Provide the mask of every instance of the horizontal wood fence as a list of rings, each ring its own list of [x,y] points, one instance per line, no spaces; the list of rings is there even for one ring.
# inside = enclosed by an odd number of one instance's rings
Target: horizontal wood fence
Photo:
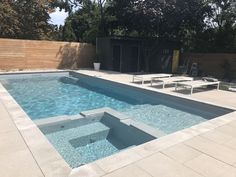
[[[19,69],[49,69],[53,68],[64,69],[62,68],[72,69],[92,67],[93,60],[95,55],[95,48],[93,45],[84,43],[75,43],[65,42],[47,41],[25,40],[0,39],[0,69],[4,70]]]
[[[214,76],[218,78],[223,78],[226,71],[225,70],[223,66],[226,61],[229,63],[229,71],[232,79],[236,79],[236,52],[235,54],[231,54],[213,53],[185,53],[181,56],[181,60],[184,61],[190,61],[189,63],[197,62],[200,70],[203,74],[208,75]],[[191,67],[190,65],[189,68]]]

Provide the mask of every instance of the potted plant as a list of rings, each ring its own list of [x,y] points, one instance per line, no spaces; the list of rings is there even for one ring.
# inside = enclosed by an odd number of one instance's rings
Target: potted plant
[[[100,61],[100,57],[97,53],[95,56],[95,57],[93,65],[94,65],[94,69],[95,71],[99,71],[100,69],[100,65],[101,65]]]

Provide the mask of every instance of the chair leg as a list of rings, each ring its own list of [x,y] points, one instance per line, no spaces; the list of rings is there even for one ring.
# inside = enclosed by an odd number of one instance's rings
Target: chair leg
[[[193,87],[191,87],[191,90],[190,95],[194,94],[193,93]]]
[[[219,90],[220,83],[218,83],[217,86],[217,90]]]

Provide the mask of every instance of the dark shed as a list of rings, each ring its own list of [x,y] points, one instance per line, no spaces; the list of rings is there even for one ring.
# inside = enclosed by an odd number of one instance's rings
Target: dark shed
[[[159,40],[151,38],[147,38],[115,37],[105,37],[101,38],[97,38],[96,46],[96,50],[101,59],[101,68],[103,69],[116,71],[123,72],[141,72],[139,71],[148,72],[167,72],[165,73],[171,72],[172,65],[173,51],[179,49],[180,45],[175,42],[171,42],[163,40]]]

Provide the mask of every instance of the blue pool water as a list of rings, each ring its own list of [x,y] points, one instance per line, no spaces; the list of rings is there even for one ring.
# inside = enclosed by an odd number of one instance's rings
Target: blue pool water
[[[52,76],[48,77],[41,77],[21,78],[4,80],[3,85],[33,120],[62,115],[76,115],[83,111],[104,107],[109,107],[121,112],[129,116],[133,119],[157,128],[166,133],[171,133],[184,128],[206,121],[206,118],[200,115],[177,109],[166,104],[159,103],[153,104],[144,99],[138,99],[132,96],[128,97],[121,93],[117,94],[109,90],[93,87],[86,83],[75,78],[65,76]]]
[[[115,153],[124,148],[123,144],[114,143],[111,138],[107,138],[108,134],[109,134],[110,128],[105,126],[101,123],[97,122],[97,123],[90,124],[83,126],[76,127],[60,131],[56,131],[51,133],[44,133],[48,139],[54,146],[72,168],[78,167],[79,166],[110,155]],[[94,142],[85,142],[89,139],[95,139]]]
[[[143,129],[132,124],[132,120],[128,125],[115,116],[114,115],[118,113],[113,110],[108,114],[97,114],[97,116],[89,117],[83,117],[78,119],[59,121],[52,123],[45,122],[42,124],[42,119],[39,127],[40,129],[72,168],[79,166],[110,155],[116,153],[120,151],[149,141],[158,137],[156,136],[150,135],[147,130],[143,130]]]

